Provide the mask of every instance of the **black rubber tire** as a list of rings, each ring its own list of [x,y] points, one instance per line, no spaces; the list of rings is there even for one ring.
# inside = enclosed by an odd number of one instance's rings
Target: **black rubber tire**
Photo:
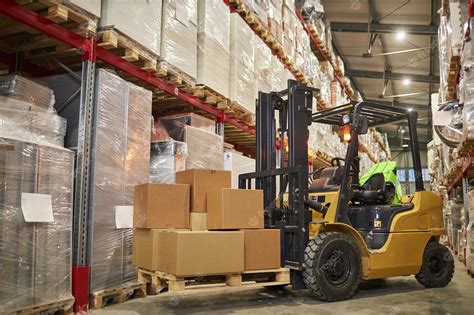
[[[345,300],[349,299],[356,294],[361,278],[361,256],[358,246],[352,237],[342,233],[336,232],[325,232],[316,236],[315,239],[310,240],[305,250],[305,261],[303,273],[303,278],[306,286],[309,290],[311,295],[319,300],[331,302]],[[336,260],[339,265],[333,265]],[[340,276],[341,268],[343,274]]]
[[[422,265],[419,272],[415,276],[419,283],[428,288],[432,288],[443,287],[450,283],[453,276],[455,267],[454,264],[454,259],[449,249],[445,246],[436,242],[431,242],[427,244],[424,252]]]

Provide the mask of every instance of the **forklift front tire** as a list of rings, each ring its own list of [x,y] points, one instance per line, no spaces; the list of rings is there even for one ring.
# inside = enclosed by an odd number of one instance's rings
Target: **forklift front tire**
[[[445,246],[436,242],[429,242],[426,247],[423,256],[422,265],[419,272],[415,277],[418,281],[421,284],[428,288],[444,287],[451,281],[454,271],[454,259],[449,249]]]
[[[352,238],[344,233],[336,232],[325,232],[320,234],[315,238],[310,240],[305,250],[305,263],[303,277],[306,286],[309,290],[311,295],[320,300],[331,302],[349,299],[356,293],[360,282],[361,270],[361,258],[358,246]]]

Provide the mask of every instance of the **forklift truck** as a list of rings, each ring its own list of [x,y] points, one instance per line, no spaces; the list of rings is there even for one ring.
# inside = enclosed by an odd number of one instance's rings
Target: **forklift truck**
[[[290,269],[290,280],[293,289],[308,289],[311,295],[323,301],[337,301],[351,298],[357,292],[360,281],[398,276],[414,275],[419,282],[426,287],[441,287],[449,284],[454,272],[454,261],[449,249],[439,243],[439,237],[445,233],[443,219],[441,198],[433,192],[424,190],[416,125],[418,113],[404,109],[365,101],[346,104],[313,113],[313,94],[318,93],[317,89],[305,86],[294,80],[289,80],[287,89],[279,92],[259,93],[256,105],[256,172],[239,175],[239,189],[251,189],[254,180],[256,189],[262,189],[264,197],[265,228],[279,228],[281,232],[281,265]],[[413,195],[403,197],[399,204],[392,204],[393,193],[381,174],[376,174],[367,180],[363,186],[359,186],[358,136],[366,133],[368,128],[402,121],[408,121],[416,190]],[[309,185],[308,148],[309,127],[313,122],[342,127],[346,132],[344,136],[348,143],[346,157],[334,157],[331,166],[318,173]],[[288,150],[280,149],[277,157],[277,137],[282,149],[286,137],[288,141]],[[277,158],[283,165],[277,169]]]

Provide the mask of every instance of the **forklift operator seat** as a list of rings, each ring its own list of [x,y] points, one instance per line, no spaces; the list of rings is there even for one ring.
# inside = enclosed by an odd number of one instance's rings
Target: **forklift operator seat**
[[[343,172],[343,167],[336,166],[334,167],[327,167],[323,169],[313,181],[308,191],[309,193],[324,192],[338,191],[342,180]]]
[[[395,188],[392,183],[386,182],[383,173],[377,173],[372,175],[362,187],[357,185],[353,185],[353,196],[352,201],[359,202],[365,204],[391,204],[395,193]]]

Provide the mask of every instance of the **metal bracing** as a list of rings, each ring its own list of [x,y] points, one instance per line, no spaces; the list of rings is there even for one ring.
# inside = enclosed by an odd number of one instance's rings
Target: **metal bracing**
[[[381,24],[374,21],[370,25],[367,23],[343,22],[331,22],[331,30],[334,32],[367,32],[370,26],[370,31],[376,33],[393,33],[402,30],[408,34],[423,35],[437,35],[437,26],[433,25],[411,25],[389,24]]]
[[[403,80],[409,78],[413,82],[436,83],[438,83],[440,79],[439,76],[431,75],[423,75],[402,73],[398,73],[390,72],[386,71],[384,77],[384,72],[373,71],[361,70],[350,70],[346,71],[347,76],[367,78],[382,79],[384,78],[390,80]]]

